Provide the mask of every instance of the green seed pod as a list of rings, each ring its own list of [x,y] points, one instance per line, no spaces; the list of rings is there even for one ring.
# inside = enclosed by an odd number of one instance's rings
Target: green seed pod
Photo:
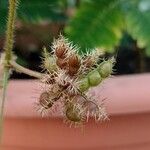
[[[70,102],[66,104],[66,108],[65,112],[66,118],[70,121],[74,123],[82,123],[84,120],[84,116],[82,112],[81,114],[82,108],[81,107],[76,105],[75,103]]]
[[[78,122],[82,121],[82,120],[79,110],[74,110],[74,108],[68,108],[66,111],[66,116],[68,119],[69,120],[74,122]]]
[[[43,69],[45,69],[51,72],[52,71],[56,70],[56,62],[55,58],[51,56],[49,52],[47,51],[46,47],[43,47],[43,55],[42,53],[43,57],[43,60],[42,65]]]
[[[88,78],[90,86],[96,86],[102,81],[102,77],[101,76],[97,70],[98,69],[94,70],[88,74]]]
[[[90,85],[89,87],[89,82],[87,77],[86,77],[82,79],[81,78],[79,88],[81,92],[83,92],[89,89]]]
[[[101,63],[98,69],[99,72],[102,77],[102,78],[106,78],[111,75],[113,67],[113,61],[109,60],[107,61],[105,61]]]

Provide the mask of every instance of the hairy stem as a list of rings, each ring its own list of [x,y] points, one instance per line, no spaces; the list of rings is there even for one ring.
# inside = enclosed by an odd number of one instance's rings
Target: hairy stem
[[[6,36],[4,49],[6,56],[5,54],[5,58],[7,65],[9,62],[10,59],[11,61],[12,52],[14,41],[14,33],[15,27],[16,11],[18,1],[16,0],[9,0],[9,7],[8,18],[7,25]]]
[[[23,73],[24,73],[33,77],[37,78],[41,78],[42,77],[42,73],[41,73],[34,71],[33,71],[22,66],[18,64],[14,61],[11,61],[9,62],[12,67],[17,71]]]
[[[16,17],[17,0],[9,0],[9,6],[8,17],[6,33],[5,45],[4,46],[5,57],[3,61],[3,65],[2,63],[4,69],[3,70],[3,80],[2,89],[2,93],[0,101],[0,141],[1,139],[2,133],[3,117],[4,106],[6,91],[6,89],[9,77],[9,72],[10,68],[9,65],[9,61],[10,61],[12,56],[12,52],[14,40],[15,21]]]

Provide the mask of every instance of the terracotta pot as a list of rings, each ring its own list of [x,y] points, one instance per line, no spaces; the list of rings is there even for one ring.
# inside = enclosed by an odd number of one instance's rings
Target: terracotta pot
[[[142,75],[137,75],[114,77],[108,80],[101,86],[94,89],[97,96],[101,99],[104,97],[107,97],[106,104],[107,109],[110,116],[110,121],[95,124],[91,119],[86,127],[82,130],[78,129],[70,128],[65,124],[61,123],[63,122],[62,116],[55,114],[55,115],[43,118],[39,116],[33,107],[33,104],[37,99],[32,97],[38,97],[39,90],[37,89],[38,82],[34,80],[22,80],[10,81],[8,89],[6,105],[5,110],[5,115],[3,135],[3,139],[1,149],[4,150],[48,150],[52,149],[57,150],[100,150],[150,150],[150,131],[149,133],[150,125],[150,74],[140,74]]]

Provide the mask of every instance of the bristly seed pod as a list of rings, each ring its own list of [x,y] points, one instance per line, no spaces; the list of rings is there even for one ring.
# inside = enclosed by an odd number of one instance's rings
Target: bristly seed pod
[[[77,74],[81,64],[79,57],[75,54],[73,54],[69,56],[68,64],[69,66],[69,70],[68,71],[69,75],[74,76],[76,74]]]
[[[69,56],[69,61],[68,62],[69,66],[78,68],[78,70],[81,64],[79,57],[75,54],[73,54]]]
[[[65,114],[68,120],[74,123],[80,123],[84,121],[84,119],[83,114],[78,106],[73,104],[74,103],[68,102],[70,103],[66,105],[66,109]]]
[[[94,70],[90,72],[81,79],[79,87],[80,91],[84,92],[85,91],[89,89],[90,87],[99,85],[102,82],[103,78],[106,78],[111,75],[113,67],[114,59],[113,57],[112,59],[111,59],[107,61],[102,62],[99,67],[95,68]]]
[[[65,46],[65,44],[64,44],[61,46],[56,48],[55,51],[55,55],[59,58],[64,59],[66,56],[68,50]]]
[[[43,51],[43,59],[42,68],[45,70],[47,70],[51,72],[52,71],[56,70],[57,66],[56,68],[56,61],[54,57],[50,55],[50,54],[44,46]]]
[[[50,94],[49,93],[45,91],[46,92],[44,92],[40,95],[39,102],[39,103],[43,108],[48,109],[51,107],[52,107],[53,103],[54,102],[50,101]]]
[[[86,78],[81,79],[79,82],[79,90],[82,92],[84,92],[88,90],[90,86],[89,83],[88,78],[84,77]]]
[[[102,78],[106,78],[110,76],[112,72],[113,68],[114,60],[114,58],[111,59],[107,61],[102,62],[99,67],[98,70],[100,74],[102,77]]]
[[[70,76],[75,76],[73,75],[77,74],[79,69],[75,67],[71,67],[70,65],[68,73]]]
[[[95,70],[93,71],[88,74],[88,78],[90,86],[96,86],[102,81],[102,77],[101,76],[97,70]]]
[[[66,69],[68,64],[67,62],[68,61],[64,59],[60,59],[60,58],[56,60],[56,63],[58,67],[62,69]]]
[[[100,74],[97,70],[96,68],[95,70],[94,70],[89,73],[83,78],[80,80],[79,84],[79,88],[81,92],[83,92],[87,91],[90,87],[95,86],[96,86],[102,82],[102,78]]]
[[[66,123],[77,125],[81,125],[88,121],[89,116],[93,116],[97,120],[103,120],[107,118],[106,112],[102,105],[97,102],[95,97],[88,95],[88,90],[92,87],[96,86],[99,84],[107,77],[112,73],[112,69],[114,60],[112,59],[105,61],[99,65],[102,59],[101,54],[95,50],[88,52],[84,55],[80,56],[78,52],[78,48],[62,36],[60,35],[59,39],[54,41],[52,47],[52,52],[51,54],[47,52],[46,48],[44,48],[44,57],[42,66],[45,72],[41,80],[44,84],[44,92],[40,96],[37,105],[39,111],[43,114],[48,112],[54,108],[58,103],[62,103],[64,108],[64,112],[63,113],[66,119]]]

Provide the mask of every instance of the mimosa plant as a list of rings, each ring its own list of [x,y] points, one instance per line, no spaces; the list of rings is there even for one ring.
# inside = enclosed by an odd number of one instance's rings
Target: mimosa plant
[[[66,121],[71,124],[78,125],[83,124],[88,121],[89,116],[94,116],[96,120],[103,120],[107,119],[107,115],[105,109],[103,105],[103,101],[99,104],[93,97],[88,94],[88,90],[92,87],[99,85],[104,80],[110,76],[112,72],[114,62],[114,58],[106,60],[103,59],[101,53],[95,49],[89,53],[85,54],[78,54],[78,48],[75,46],[61,35],[59,37],[57,40],[54,40],[51,53],[47,52],[46,48],[43,49],[43,61],[42,63],[43,73],[36,72],[23,67],[15,62],[16,55],[15,57],[12,51],[13,49],[16,13],[16,9],[18,4],[18,0],[9,0],[9,9],[7,25],[6,37],[4,49],[4,52],[1,56],[1,72],[3,73],[2,84],[3,93],[2,94],[0,104],[0,123],[2,129],[3,114],[5,95],[9,77],[11,72],[14,70],[24,73],[39,79],[45,86],[38,99],[36,104],[37,108],[42,115],[48,114],[48,112],[52,110],[54,106],[61,102],[63,107],[62,106],[62,111]]]

